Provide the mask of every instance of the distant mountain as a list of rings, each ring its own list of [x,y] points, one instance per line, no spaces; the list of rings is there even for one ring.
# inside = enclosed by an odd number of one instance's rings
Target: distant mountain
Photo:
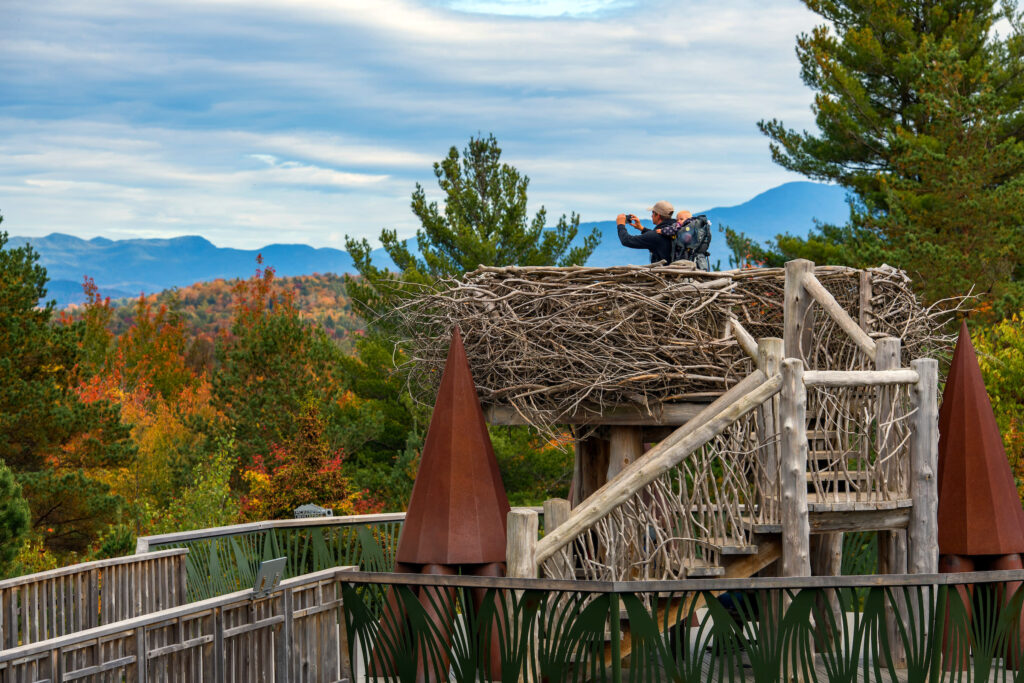
[[[221,248],[198,236],[158,239],[111,240],[104,238],[83,239],[55,233],[41,238],[10,237],[10,247],[17,247],[29,242],[39,252],[41,264],[46,267],[50,278],[48,298],[55,298],[61,306],[82,301],[81,283],[85,274],[93,278],[105,297],[134,296],[221,278],[227,279],[248,277],[255,271],[257,254],[281,276],[353,272],[352,260],[346,251],[292,244],[272,244],[256,250]],[[711,249],[713,263],[720,258],[725,266],[724,238],[717,228],[725,224],[760,242],[783,232],[804,235],[814,226],[814,220],[843,223],[847,218],[845,191],[839,187],[807,182],[792,182],[773,188],[738,206],[714,208],[695,212],[707,214],[714,225]],[[623,248],[617,239],[615,223],[611,220],[581,224],[581,237],[597,226],[604,238],[587,265],[600,266],[647,263],[647,252]],[[382,248],[372,252],[373,263],[382,267],[395,267]],[[644,206],[625,207],[641,214]],[[409,245],[415,250],[415,240]]]
[[[201,236],[190,236],[167,239],[149,239],[111,240],[104,238],[86,240],[63,234],[55,233],[41,238],[10,237],[10,247],[20,247],[28,241],[40,255],[40,262],[47,270],[50,278],[48,298],[55,298],[60,306],[83,301],[82,280],[87,275],[93,278],[104,296],[138,296],[139,292],[151,293],[219,278],[231,279],[250,277],[257,266],[257,256],[262,254],[264,263],[273,267],[281,277],[323,273],[342,273],[352,271],[352,260],[346,251],[328,248],[315,248],[305,245],[272,244],[256,250],[246,250],[217,247]]]

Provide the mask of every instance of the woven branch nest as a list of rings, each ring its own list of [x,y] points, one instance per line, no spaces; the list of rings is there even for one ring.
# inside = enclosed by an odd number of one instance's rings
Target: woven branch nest
[[[482,267],[457,279],[442,280],[387,315],[406,335],[400,345],[409,360],[404,365],[410,386],[430,394],[418,397],[430,402],[442,372],[453,326],[458,323],[482,404],[512,406],[528,423],[547,429],[567,414],[599,416],[611,407],[639,406],[655,416],[663,403],[712,400],[749,373],[753,366],[730,332],[730,320],[734,315],[753,337],[783,337],[784,269],[756,269],[720,272],[699,272],[686,264],[610,267]],[[964,302],[963,298],[925,309],[916,299],[904,272],[885,266],[870,270],[872,294],[867,326],[872,337],[899,336],[903,341],[904,364],[913,358],[945,353],[955,337],[945,331],[947,321]],[[818,307],[812,305],[813,345],[801,351],[810,368],[851,369],[870,367],[860,351]],[[860,316],[860,270],[825,266],[816,268],[815,275],[856,321]]]

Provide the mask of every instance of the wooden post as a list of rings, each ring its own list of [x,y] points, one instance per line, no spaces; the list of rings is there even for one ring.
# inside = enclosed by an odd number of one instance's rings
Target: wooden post
[[[545,534],[551,532],[567,520],[571,511],[571,507],[568,500],[557,498],[545,500],[543,505]]]
[[[892,398],[896,390],[886,386],[878,386],[876,458],[891,458],[886,468],[885,487],[895,492],[901,463],[894,460],[892,435],[882,426],[893,419]],[[907,574],[907,537],[904,530],[881,530],[877,532],[878,562],[878,573],[883,574]],[[905,621],[907,616],[906,606],[902,598],[894,593],[896,610],[886,612],[886,625],[892,658],[897,668],[906,668],[906,656],[899,633],[898,619]],[[892,336],[876,341],[875,366],[877,370],[891,370],[899,368],[901,363],[901,340]]]
[[[512,508],[508,514],[507,521],[507,547],[506,554],[507,576],[522,578],[538,578],[538,569],[536,559],[536,548],[538,540],[539,526],[539,517],[536,511],[523,508]]]
[[[859,275],[859,312],[858,321],[860,326],[865,332],[870,333],[874,320],[872,300],[872,275],[870,271],[862,270]]]
[[[806,432],[806,390],[803,383],[803,362],[797,358],[786,358],[782,363],[781,370],[782,382],[780,392],[780,457],[782,548],[782,575],[786,577],[793,576],[810,576],[809,535],[809,523],[806,479],[808,442]]]
[[[805,259],[796,259],[785,263],[784,314],[784,352],[786,357],[803,359],[808,351],[813,329],[813,322],[808,313],[811,301],[803,286],[803,278],[806,273],[814,273],[815,263]]]
[[[571,502],[574,508],[594,493],[606,483],[609,467],[609,441],[595,434],[575,441],[575,458]]]
[[[911,392],[911,405],[917,409],[914,419],[910,450],[910,491],[913,502],[908,530],[909,555],[908,564],[909,573],[934,573],[938,572],[937,487],[938,418],[937,388],[938,384],[938,365],[935,359],[919,359],[911,362],[911,367],[918,372],[919,380]]]
[[[606,481],[611,481],[627,466],[641,457],[643,453],[642,432],[641,428],[636,426],[612,426],[609,430],[609,453],[607,475]]]
[[[761,480],[759,488],[764,497],[759,503],[758,521],[765,523],[777,523],[779,511],[776,505],[780,495],[779,464],[778,454],[779,450],[778,396],[762,403],[755,417],[760,440],[762,444],[758,456]],[[782,338],[767,337],[757,341],[757,364],[767,378],[774,377],[780,374],[784,345]],[[778,563],[772,563],[771,567],[759,575],[776,575],[778,571]]]

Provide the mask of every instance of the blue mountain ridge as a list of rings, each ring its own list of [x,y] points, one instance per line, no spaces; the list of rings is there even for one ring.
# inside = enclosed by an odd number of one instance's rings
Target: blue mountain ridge
[[[132,297],[201,281],[250,277],[255,270],[257,254],[281,276],[354,272],[352,259],[346,251],[330,248],[317,248],[300,244],[273,244],[252,250],[218,247],[199,235],[160,239],[137,239],[115,240],[99,237],[86,240],[58,232],[42,237],[10,237],[10,248],[31,244],[50,277],[48,296],[62,306],[83,301],[81,284],[85,275],[92,277],[105,297]],[[808,182],[790,182],[771,189],[737,206],[719,207],[693,213],[706,213],[715,227],[711,244],[712,262],[719,258],[725,265],[724,240],[718,228],[725,224],[760,242],[783,232],[805,235],[817,221],[845,223],[848,213],[843,188]],[[614,220],[581,223],[579,240],[597,226],[603,239],[586,265],[604,267],[614,265],[647,263],[648,252],[623,248],[618,239]],[[380,267],[395,267],[383,249],[372,251],[373,262]],[[624,206],[622,210],[644,215],[643,206]],[[409,245],[415,251],[415,237]]]

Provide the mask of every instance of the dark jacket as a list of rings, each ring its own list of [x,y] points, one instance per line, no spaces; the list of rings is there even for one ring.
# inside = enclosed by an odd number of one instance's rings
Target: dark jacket
[[[668,263],[673,262],[672,253],[674,241],[652,230],[646,228],[638,235],[629,235],[625,225],[618,225],[618,233],[621,244],[629,248],[646,249],[650,251],[650,262],[655,263],[663,260]],[[656,229],[670,226],[674,221],[669,220],[659,224]]]

